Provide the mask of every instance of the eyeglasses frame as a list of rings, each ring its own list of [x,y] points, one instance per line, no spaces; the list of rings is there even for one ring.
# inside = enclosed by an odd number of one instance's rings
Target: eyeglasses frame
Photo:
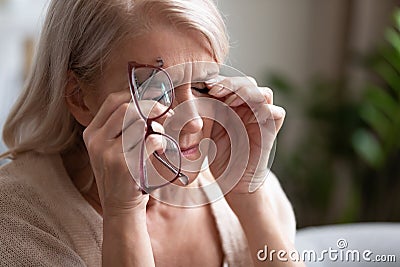
[[[162,117],[171,110],[173,101],[175,97],[174,88],[170,75],[162,68],[163,62],[161,58],[158,58],[157,61],[160,66],[156,66],[148,64],[141,64],[134,61],[128,62],[128,70],[130,90],[131,95],[138,111],[140,116],[146,121],[146,130],[142,144],[140,152],[140,179],[139,177],[140,185],[140,189],[143,194],[148,194],[155,190],[165,186],[173,183],[179,178],[185,177],[186,181],[188,181],[188,177],[181,172],[182,155],[179,144],[170,136],[166,134],[157,132],[151,126],[152,122]],[[139,101],[138,97],[139,91],[136,84],[133,80],[134,70],[140,68],[150,68],[156,71],[164,73],[167,77],[172,92],[171,97],[171,103],[165,111],[161,114],[156,117],[152,118],[146,118],[139,106]],[[158,160],[171,171],[176,175],[172,180],[160,185],[156,186],[149,186],[145,178],[146,177],[145,173],[146,171],[144,167],[144,154],[145,142],[148,137],[153,134],[159,135],[168,139],[174,143],[178,147],[179,157],[179,167],[177,168],[173,166],[164,160],[157,152],[153,152],[154,157]],[[153,73],[151,77],[155,74]]]

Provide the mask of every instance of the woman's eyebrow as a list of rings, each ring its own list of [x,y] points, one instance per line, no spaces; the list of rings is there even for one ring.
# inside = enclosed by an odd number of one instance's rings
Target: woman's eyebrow
[[[185,84],[191,82],[191,83],[198,82],[204,82],[213,78],[215,78],[219,75],[220,71],[221,70],[213,68],[205,71],[201,71],[199,72],[195,71],[195,73],[190,73],[191,77],[189,79],[187,71],[185,74],[185,70],[181,70],[170,73],[171,80],[174,86],[177,86]]]
[[[192,82],[204,82],[217,77],[219,74],[219,70],[212,70],[212,71],[205,73],[203,73],[196,77],[195,75],[193,79],[192,77]]]

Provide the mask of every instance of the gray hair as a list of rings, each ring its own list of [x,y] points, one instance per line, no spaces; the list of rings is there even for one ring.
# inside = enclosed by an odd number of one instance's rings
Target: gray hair
[[[188,28],[193,29],[204,35],[210,44],[216,62],[223,62],[229,50],[229,44],[224,22],[213,1],[214,0],[53,0],[50,4],[39,42],[32,68],[28,77],[22,93],[10,112],[3,130],[3,139],[10,150],[1,156],[11,157],[27,151],[35,151],[41,153],[57,153],[62,152],[82,143],[82,135],[83,128],[70,113],[67,107],[65,99],[65,89],[68,82],[68,72],[72,70],[82,82],[91,83],[101,74],[102,68],[109,58],[111,51],[115,48],[126,38],[140,35],[151,29],[156,20],[168,23],[178,28]]]

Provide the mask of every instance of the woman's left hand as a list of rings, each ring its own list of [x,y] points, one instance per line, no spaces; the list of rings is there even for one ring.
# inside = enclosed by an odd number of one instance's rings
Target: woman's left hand
[[[276,136],[282,125],[285,117],[285,111],[283,108],[273,105],[273,93],[271,89],[264,87],[258,87],[256,82],[253,78],[247,77],[220,77],[205,83],[210,90],[208,94],[223,101],[233,109],[241,119],[245,127],[249,144],[249,158],[243,174],[240,180],[230,193],[248,193],[259,187],[265,179],[269,170],[268,161]],[[218,153],[210,167],[214,177],[218,177],[224,172],[231,158],[239,155],[232,155],[225,151],[231,151],[231,146],[236,145],[230,143],[228,133],[218,124],[214,124],[212,135],[211,137],[216,144],[218,151],[223,151],[226,153]],[[227,175],[234,176],[228,173]]]

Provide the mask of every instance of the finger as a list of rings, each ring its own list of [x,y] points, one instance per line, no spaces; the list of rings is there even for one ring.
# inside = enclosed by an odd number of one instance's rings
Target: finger
[[[124,130],[120,138],[121,138],[124,153],[125,152],[130,151],[140,144],[144,139],[144,135],[146,124],[144,120],[143,119],[139,119],[133,123],[128,127]]]
[[[162,135],[158,134],[151,134],[146,138],[145,145],[144,158],[145,160],[149,158],[153,153],[157,151],[160,154],[162,154],[166,148],[166,140]]]
[[[206,86],[211,90],[207,93],[213,96],[219,98],[225,97],[230,94],[234,93],[239,87],[246,84],[243,80],[242,77],[226,77],[218,76],[218,78],[210,80],[205,82]],[[248,81],[247,81],[247,85],[252,83]]]
[[[239,88],[244,87],[254,88],[258,87],[254,79],[250,77],[224,77],[220,76],[216,79],[214,79],[210,81],[206,81],[205,83],[210,90],[209,93],[210,95],[221,98],[233,93],[237,92]]]
[[[274,94],[272,89],[268,87],[259,87],[259,89],[266,100],[268,104],[273,104],[274,102]]]
[[[164,134],[165,132],[165,130],[163,126],[159,123],[155,121],[153,121],[151,125],[154,131],[160,133]]]
[[[89,127],[97,128],[101,128],[106,122],[113,112],[117,109],[124,103],[129,103],[131,99],[131,95],[130,92],[124,92],[113,93],[108,96],[98,111],[96,115],[90,124]]]
[[[142,114],[145,118],[155,118],[160,116],[165,113],[165,112],[168,108],[168,107],[156,101],[152,100],[140,100],[139,102],[138,100],[138,105]],[[171,108],[168,112],[169,115],[173,115],[174,113],[172,109]]]
[[[124,107],[123,106],[125,106],[125,113],[123,117],[122,133],[124,131],[134,123],[138,120],[144,120],[140,115],[138,110],[133,102],[130,102],[127,108],[125,103],[121,108],[123,111]],[[115,115],[115,119],[118,120],[122,117],[118,116],[118,115],[122,115],[121,114]],[[111,116],[109,120],[110,122],[111,120]]]
[[[127,128],[133,123],[141,118],[136,109],[133,103],[123,103],[110,115],[108,119],[104,124],[99,130],[99,134],[102,136],[103,140],[110,140],[115,138],[121,135],[122,131]]]
[[[256,108],[258,109],[253,110],[254,115],[249,118],[247,122],[248,124],[257,123],[262,124],[260,125],[265,124],[272,120],[275,122],[275,127],[278,131],[281,127],[286,114],[286,111],[281,107],[274,105],[268,104],[264,104],[266,105],[261,105]]]
[[[144,136],[140,132],[140,127],[143,131],[144,126],[141,121],[137,121],[124,131],[124,134],[116,139],[116,143],[123,144],[123,152],[126,158],[130,160],[130,164],[136,165],[140,160],[142,146],[145,145],[143,148],[143,160],[146,160],[156,151],[162,154],[166,146],[165,141],[162,135],[158,134],[151,134],[146,138],[144,144]]]
[[[144,143],[144,160],[147,160],[153,153],[157,151],[158,153],[162,154],[165,149],[166,145],[165,144],[165,140],[162,135],[156,134],[152,134],[147,137]],[[142,148],[143,142],[143,137],[141,140],[140,138],[135,140],[137,142],[133,142],[129,144],[127,143],[125,148],[123,152],[125,155],[136,162],[139,162],[140,152]],[[123,137],[118,137],[121,138]]]
[[[131,124],[140,119],[143,120],[135,106],[133,102],[126,104],[128,103],[123,104],[112,114],[104,125],[100,130],[102,134],[104,139],[107,140],[113,139],[121,135],[124,130],[128,128]],[[167,113],[160,118],[162,120],[169,116],[172,116],[173,112],[171,109],[170,112]],[[152,103],[154,109],[159,109],[160,109],[162,105],[157,103],[156,104]],[[140,133],[140,137],[144,134]],[[155,106],[159,106],[158,108]]]
[[[262,103],[273,104],[273,93],[271,89],[266,87],[240,87],[235,93],[230,95],[224,102],[228,105],[232,107],[236,107],[245,104],[249,105],[251,107],[256,107],[254,106]]]
[[[134,149],[142,142],[143,142],[144,136],[143,134],[146,126],[145,120],[138,120],[130,126],[123,132],[122,136],[122,140],[124,152],[128,152]],[[146,139],[146,147],[145,151],[149,156],[155,151],[162,152],[165,147],[165,139],[160,135],[156,133],[163,133],[164,133],[164,129],[161,124],[156,122],[152,122],[152,127],[156,134],[149,135]]]
[[[217,80],[212,80],[212,82],[205,82],[210,89],[209,94],[213,96],[218,98],[227,97],[225,101],[226,104],[232,107],[240,106],[245,103],[250,106],[261,103],[265,102],[271,104],[273,103],[273,93],[271,89],[266,87],[258,87],[256,82],[254,78],[248,77],[231,77],[223,79],[221,77]]]

